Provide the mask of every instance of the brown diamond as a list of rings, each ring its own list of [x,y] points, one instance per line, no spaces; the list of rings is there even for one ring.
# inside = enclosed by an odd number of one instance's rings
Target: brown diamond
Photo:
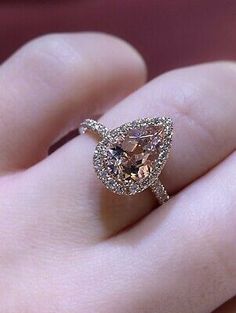
[[[159,153],[159,147],[162,141],[163,137],[163,131],[162,127],[158,126],[148,126],[148,127],[132,129],[126,135],[124,139],[118,140],[119,144],[108,146],[107,153],[106,164],[108,167],[110,174],[120,181],[125,183],[134,182],[138,182],[142,180],[148,176],[153,170],[155,165],[155,161],[158,157]]]

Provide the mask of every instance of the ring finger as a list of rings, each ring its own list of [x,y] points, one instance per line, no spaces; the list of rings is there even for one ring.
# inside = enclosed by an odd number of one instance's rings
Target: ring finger
[[[175,131],[174,142],[170,158],[163,172],[163,181],[170,193],[175,193],[205,173],[221,161],[235,149],[234,122],[234,117],[236,113],[235,100],[235,80],[236,72],[234,63],[214,63],[177,70],[164,75],[150,83],[114,107],[101,118],[101,122],[112,129],[128,121],[147,116],[169,116],[173,118]],[[47,159],[33,169],[35,174],[35,181],[37,186],[39,179],[44,182],[44,191],[57,194],[63,190],[63,208],[70,207],[73,211],[73,217],[76,228],[84,229],[87,238],[99,240],[116,233],[132,224],[150,211],[155,206],[155,200],[149,191],[144,192],[132,197],[120,197],[105,190],[102,184],[96,179],[92,165],[92,159],[94,148],[96,144],[95,140],[87,136],[80,136],[57,151]]]

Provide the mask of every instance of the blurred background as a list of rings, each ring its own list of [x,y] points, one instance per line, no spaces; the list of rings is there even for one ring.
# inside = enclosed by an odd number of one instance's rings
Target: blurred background
[[[201,62],[219,59],[236,59],[236,0],[74,0],[51,0],[45,1],[27,0],[23,1],[11,0],[0,0],[0,19],[1,23],[0,34],[0,58],[1,62],[28,40],[46,33],[57,32],[86,31],[99,31],[111,33],[125,39],[135,46],[143,55],[148,65],[150,78],[160,73],[173,68]]]

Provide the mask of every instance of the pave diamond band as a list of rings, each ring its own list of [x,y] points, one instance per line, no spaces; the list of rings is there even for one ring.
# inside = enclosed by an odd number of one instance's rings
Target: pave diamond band
[[[132,195],[142,191],[150,187],[161,204],[167,201],[169,197],[164,187],[158,178],[167,160],[171,146],[173,131],[173,124],[171,119],[166,117],[145,118],[124,124],[117,128],[110,130],[100,123],[90,119],[86,119],[80,126],[80,134],[89,131],[99,136],[101,140],[96,147],[94,154],[93,161],[94,168],[98,177],[108,189],[118,194],[128,195]]]
[[[158,178],[154,184],[150,186],[154,194],[157,198],[160,204],[164,204],[163,203],[168,201],[170,197],[169,196],[164,186],[160,181]]]
[[[108,135],[109,131],[105,126],[98,122],[94,120],[90,119],[86,119],[85,121],[80,124],[80,128],[79,130],[81,134],[82,134],[88,131],[91,131],[98,135],[98,136],[102,138]]]

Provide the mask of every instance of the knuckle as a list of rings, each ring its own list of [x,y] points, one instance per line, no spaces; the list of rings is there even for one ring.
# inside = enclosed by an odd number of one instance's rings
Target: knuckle
[[[49,34],[41,37],[36,38],[26,44],[20,51],[21,57],[25,57],[28,59],[34,58],[36,60],[38,59],[39,61],[46,56],[52,56],[57,57],[58,54],[60,54],[62,49],[58,49],[62,44],[62,48],[64,48],[64,42],[63,38],[59,35],[55,34]]]
[[[83,69],[85,61],[85,58],[81,56],[78,50],[74,48],[72,44],[68,41],[64,35],[54,34],[50,34],[34,39],[21,48],[17,55],[17,61],[19,61],[25,72],[36,73],[40,79],[40,75],[46,79],[48,75],[49,78],[56,77],[60,78],[61,74],[65,77],[73,75],[79,67],[81,72]]]

